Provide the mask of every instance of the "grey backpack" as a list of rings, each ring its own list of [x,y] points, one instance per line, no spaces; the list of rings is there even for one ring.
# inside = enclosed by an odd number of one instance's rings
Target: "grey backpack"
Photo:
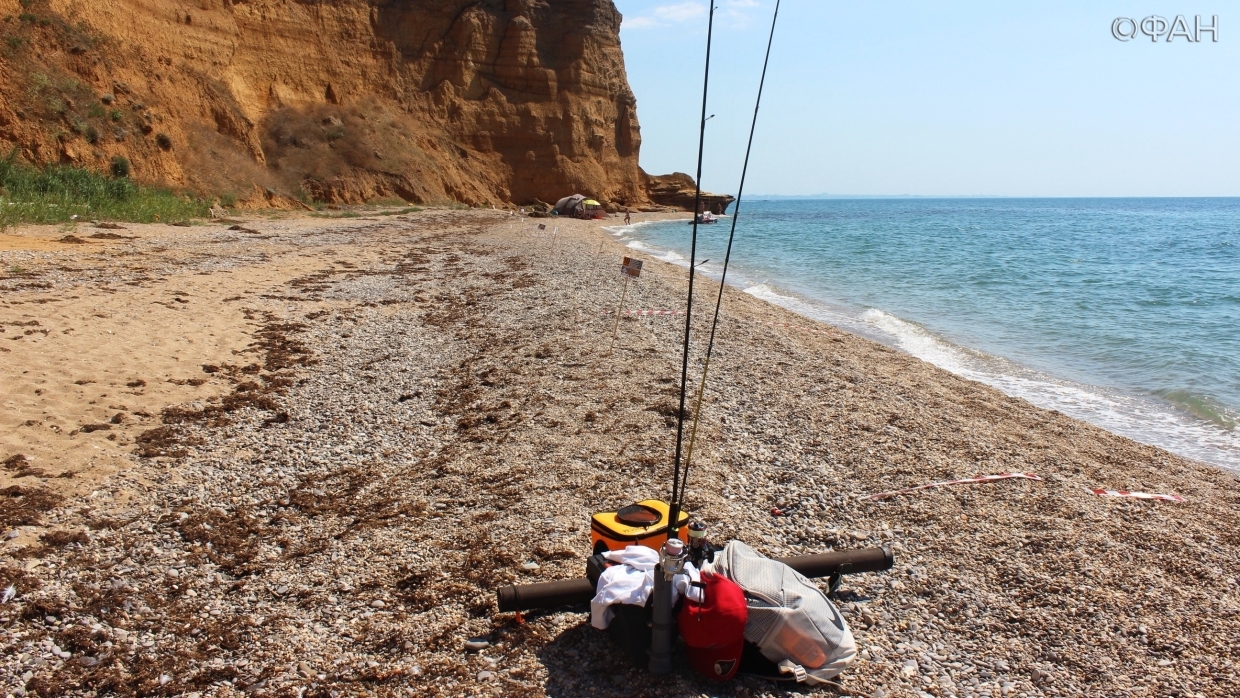
[[[855,660],[857,653],[855,641],[842,615],[818,587],[784,563],[767,558],[741,542],[731,541],[716,556],[709,570],[727,577],[741,587],[747,600],[748,618],[744,638],[758,647],[762,654],[799,682],[815,685],[835,677]]]

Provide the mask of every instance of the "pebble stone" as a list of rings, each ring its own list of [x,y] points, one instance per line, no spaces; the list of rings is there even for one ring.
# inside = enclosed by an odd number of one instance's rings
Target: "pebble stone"
[[[183,376],[210,378],[197,398],[180,407],[213,413],[201,419],[154,414],[126,421],[147,430],[168,427],[168,454],[139,459],[44,514],[44,527],[2,543],[4,577],[16,595],[0,607],[0,692],[36,681],[81,686],[117,671],[171,677],[168,687],[204,681],[203,695],[294,695],[312,682],[321,696],[382,690],[418,696],[478,695],[481,672],[492,672],[489,691],[523,684],[532,695],[716,695],[721,688],[688,672],[656,681],[622,657],[579,609],[547,609],[522,623],[494,611],[495,588],[534,580],[580,577],[589,550],[589,515],[666,492],[683,324],[658,316],[624,319],[615,350],[608,351],[621,281],[614,269],[621,255],[645,255],[644,276],[629,286],[628,308],[678,308],[684,305],[684,270],[610,241],[593,223],[561,221],[555,249],[525,219],[491,211],[430,210],[372,220],[253,218],[244,224],[259,235],[215,225],[142,235],[82,259],[77,273],[55,258],[0,252],[0,267],[32,267],[49,289],[23,290],[0,279],[17,312],[37,314],[42,305],[30,301],[167,278],[222,282],[261,269],[219,306],[247,323],[253,341],[214,374],[190,365]],[[1240,633],[1235,477],[1031,406],[902,353],[811,322],[741,292],[727,293],[686,500],[713,540],[743,539],[769,556],[890,545],[896,567],[885,573],[847,576],[836,599],[866,655],[839,679],[848,696],[1240,696],[1233,645]],[[924,491],[882,501],[864,495],[979,473],[1034,472],[1048,477]],[[1095,498],[1087,487],[1173,491],[1187,495],[1185,504]],[[32,554],[26,543],[47,527],[90,531],[89,540]],[[784,696],[783,688],[745,679],[722,689],[742,696]],[[268,401],[245,401],[256,384]]]

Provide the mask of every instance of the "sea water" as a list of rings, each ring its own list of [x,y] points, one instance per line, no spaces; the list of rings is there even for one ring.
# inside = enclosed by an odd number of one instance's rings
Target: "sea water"
[[[803,314],[886,343],[962,376],[982,382],[1042,407],[1058,410],[1127,437],[1215,465],[1240,469],[1240,199],[1150,199],[855,199],[751,201],[741,207],[728,281],[749,293]],[[637,252],[687,266],[692,226],[683,220],[609,228]],[[732,219],[724,217],[718,225],[700,226],[697,258],[703,272],[718,278]]]

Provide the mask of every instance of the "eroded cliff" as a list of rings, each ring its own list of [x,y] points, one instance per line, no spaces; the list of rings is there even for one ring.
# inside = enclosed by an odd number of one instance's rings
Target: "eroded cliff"
[[[608,0],[29,0],[0,0],[0,34],[0,146],[36,163],[67,162],[104,170],[120,155],[131,163],[134,178],[271,203],[288,196],[349,203],[396,196],[415,202],[458,201],[473,204],[523,203],[581,191],[619,205],[649,204],[648,177],[639,168],[640,131],[619,40],[620,14]]]

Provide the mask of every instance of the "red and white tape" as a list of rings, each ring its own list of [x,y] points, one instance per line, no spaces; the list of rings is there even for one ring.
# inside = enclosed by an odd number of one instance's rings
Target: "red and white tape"
[[[989,475],[957,480],[937,482],[899,490],[863,496],[861,499],[878,500],[889,498],[899,495],[912,493],[923,490],[953,485],[962,484],[978,483],[1017,478],[1038,481],[1042,479],[1036,475],[1031,473],[1004,473],[1000,474]]]
[[[1091,489],[1090,491],[1097,496],[1124,497],[1151,500],[1156,500],[1176,502],[1184,502],[1186,501],[1182,496],[1171,494],[1155,494],[1140,492],[1133,492],[1121,490]]]

